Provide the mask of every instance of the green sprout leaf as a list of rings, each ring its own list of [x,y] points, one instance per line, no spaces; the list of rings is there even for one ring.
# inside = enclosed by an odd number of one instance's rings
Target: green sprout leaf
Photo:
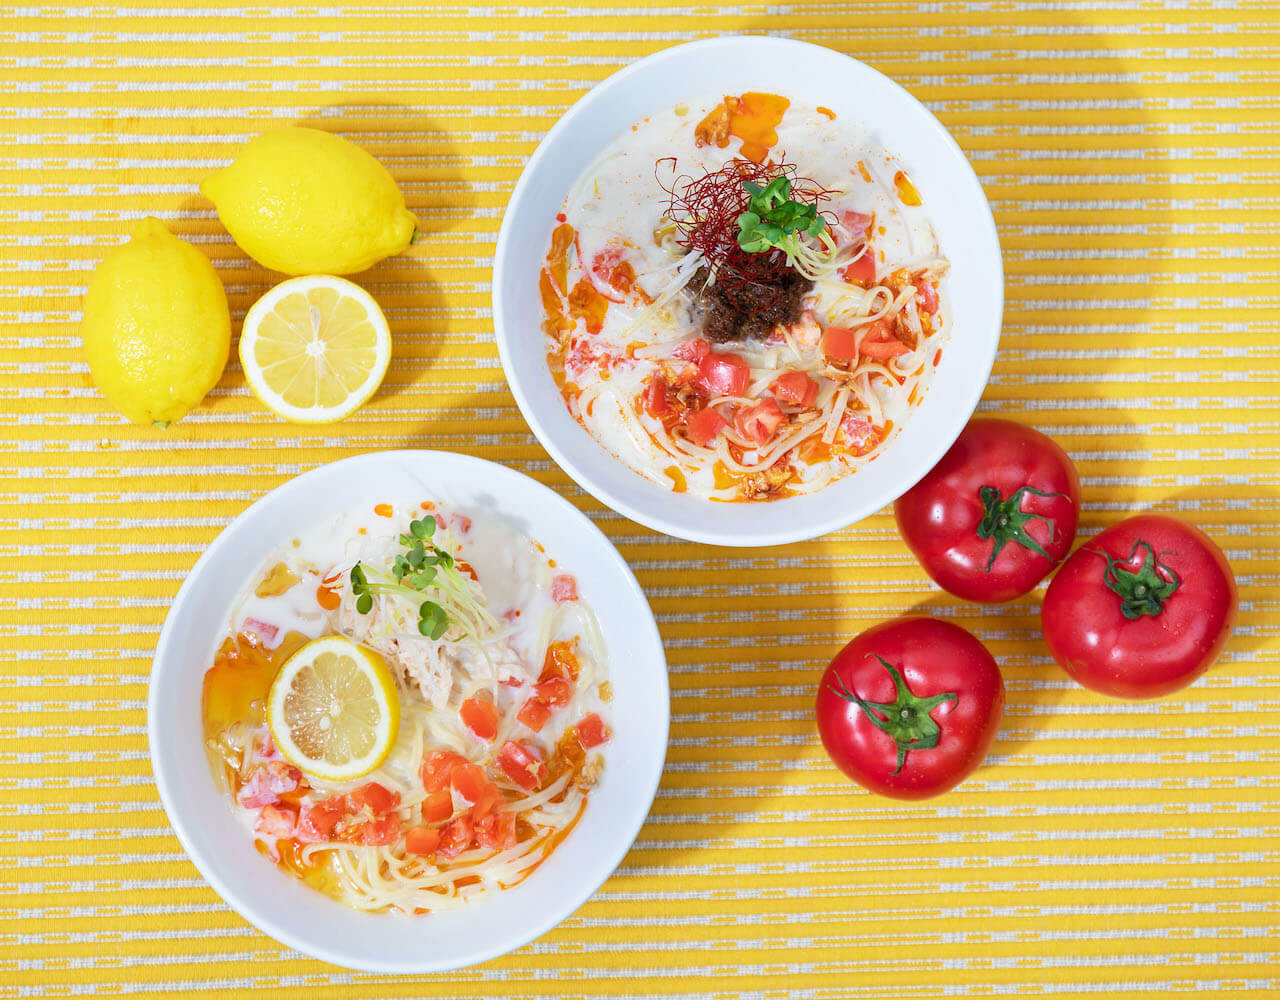
[[[745,253],[760,253],[777,250],[786,254],[788,263],[811,279],[831,269],[835,254],[835,245],[827,234],[825,220],[817,211],[817,204],[805,204],[791,198],[792,186],[788,177],[784,175],[773,178],[764,188],[751,181],[743,181],[744,190],[750,195],[747,210],[739,215],[737,243]],[[821,248],[809,245],[806,240],[819,241]]]

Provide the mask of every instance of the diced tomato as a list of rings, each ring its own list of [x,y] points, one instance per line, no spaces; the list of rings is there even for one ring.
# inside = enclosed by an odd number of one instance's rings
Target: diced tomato
[[[451,791],[448,788],[428,794],[421,807],[422,818],[429,823],[443,823],[452,817],[454,810],[454,805]]]
[[[668,401],[667,394],[668,387],[664,378],[659,374],[654,374],[647,384],[643,399],[645,407],[652,416],[659,418],[669,413],[671,408]]]
[[[477,738],[487,741],[492,740],[497,736],[499,717],[498,710],[492,701],[478,698],[470,698],[461,703],[460,716],[463,723]]]
[[[820,386],[804,372],[788,371],[777,377],[769,388],[780,402],[806,407],[810,406],[816,398]]]
[[[464,815],[457,818],[441,830],[441,840],[436,852],[442,857],[448,859],[455,857],[471,846],[474,834],[474,827],[470,817]]]
[[[552,678],[534,685],[534,696],[548,706],[554,708],[562,706],[568,703],[572,695],[572,687],[567,680],[560,678]]]
[[[683,342],[671,350],[671,358],[689,361],[699,365],[711,352],[711,344],[706,340],[699,337],[689,341]]]
[[[451,785],[454,792],[472,805],[472,817],[478,819],[492,811],[503,802],[503,796],[499,788],[491,782],[480,767],[474,764],[466,764],[454,769]]]
[[[535,748],[509,740],[501,747],[496,762],[513,782],[528,791],[535,791],[539,786],[546,770],[540,754]]]
[[[330,840],[337,825],[346,812],[347,805],[345,796],[338,795],[330,797],[310,805],[305,805],[301,808],[295,834],[297,840],[308,843],[325,842]]]
[[[865,418],[852,415],[847,415],[841,425],[844,437],[844,445],[856,455],[860,456],[869,453],[878,443],[880,439],[880,432]]]
[[[939,300],[936,290],[931,282],[921,279],[916,282],[919,303],[925,312],[931,314],[936,314],[939,306]]]
[[[280,838],[293,836],[297,823],[298,812],[291,808],[286,806],[264,805],[254,826],[256,832],[273,837]]]
[[[400,803],[400,795],[375,782],[370,782],[348,793],[348,809],[351,814],[358,815],[364,812],[366,808],[371,815],[380,816],[398,808]]]
[[[576,724],[575,729],[578,740],[584,749],[590,749],[609,741],[610,735],[601,717],[596,713],[590,713]]]
[[[534,732],[540,732],[552,714],[551,709],[543,702],[536,697],[531,697],[525,701],[517,715],[517,719]]]
[[[421,771],[421,775],[425,790],[429,793],[448,788],[454,768],[467,762],[461,755],[447,751],[434,751],[424,761]]]
[[[823,332],[820,343],[820,347],[825,357],[835,362],[850,363],[855,359],[857,350],[857,338],[855,332],[844,328],[834,326],[826,328]]]
[[[624,259],[624,250],[619,247],[609,247],[597,255],[592,264],[592,274],[616,291],[622,293],[623,297],[616,298],[606,295],[611,301],[618,302],[624,301],[625,295],[633,290],[636,278],[635,271],[631,263]],[[641,292],[641,298],[648,300],[648,296]]]
[[[746,390],[750,375],[750,370],[747,362],[736,354],[728,353],[710,353],[699,362],[699,385],[707,392],[712,395],[741,396]]]
[[[400,821],[398,816],[394,814],[386,814],[359,824],[353,830],[353,839],[366,846],[387,846],[395,843],[399,836],[400,828]]]
[[[441,831],[430,827],[418,826],[407,831],[405,835],[405,848],[408,853],[420,855],[430,855],[435,853],[441,842]]]
[[[872,324],[859,345],[859,354],[873,360],[886,361],[909,352],[909,348],[894,336],[891,325],[883,321],[878,321]]]
[[[760,445],[770,440],[785,417],[776,400],[770,397],[766,397],[753,406],[738,410],[734,417],[734,427],[740,435]]]
[[[685,422],[686,435],[690,441],[697,445],[706,447],[717,437],[727,424],[725,420],[715,408],[707,407],[700,410],[694,411],[686,415]]]
[[[522,687],[525,683],[524,679],[513,674],[507,677],[502,679],[499,683],[504,686],[515,688]]]
[[[496,850],[504,850],[517,844],[516,816],[511,813],[489,814],[475,824],[475,835],[478,844]]]
[[[861,237],[864,237],[867,230],[872,224],[874,216],[870,214],[848,210],[840,214],[841,225],[854,237],[855,241]]]
[[[850,262],[842,271],[842,277],[848,282],[862,284],[869,284],[875,281],[877,273],[876,263],[873,249],[870,244],[866,244],[859,255]]]
[[[570,574],[558,574],[553,577],[552,584],[552,596],[554,601],[559,603],[578,600],[577,586],[575,577]]]

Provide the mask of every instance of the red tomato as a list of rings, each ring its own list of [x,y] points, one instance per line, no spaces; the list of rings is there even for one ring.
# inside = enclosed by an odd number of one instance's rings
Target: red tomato
[[[387,846],[395,843],[399,836],[400,826],[400,818],[394,814],[387,814],[353,825],[350,829],[352,842],[358,842],[367,846]]]
[[[708,340],[700,338],[695,339],[681,343],[671,350],[672,358],[689,361],[698,364],[711,353],[711,346]]]
[[[607,742],[610,737],[607,729],[601,717],[596,713],[590,713],[577,723],[575,730],[579,742],[584,749],[590,749]]]
[[[433,855],[441,843],[441,831],[433,828],[418,826],[407,831],[405,835],[405,846],[408,853],[423,855]]]
[[[528,791],[535,791],[540,784],[545,770],[541,757],[535,748],[512,741],[507,741],[499,751],[497,763],[513,782]]]
[[[770,397],[766,397],[756,404],[740,410],[734,416],[735,429],[743,437],[761,446],[771,439],[783,421],[784,416],[776,400]]]
[[[932,283],[924,279],[920,279],[915,283],[918,294],[918,301],[922,310],[929,314],[936,314],[938,310],[939,300],[935,287]]]
[[[724,418],[712,406],[689,413],[686,418],[685,427],[687,437],[695,444],[705,447],[709,445],[727,424]]]
[[[552,714],[551,709],[542,701],[535,696],[531,696],[522,706],[517,715],[517,720],[534,732],[540,732]]]
[[[430,793],[448,788],[454,768],[468,762],[461,755],[447,751],[436,751],[429,754],[422,765],[421,774],[425,790]]]
[[[819,388],[817,383],[803,372],[791,371],[778,376],[769,388],[780,402],[806,407],[811,406],[816,398]]]
[[[859,344],[858,353],[872,360],[883,362],[910,352],[910,348],[895,336],[892,325],[884,321],[877,321],[870,326]]]
[[[463,723],[477,738],[488,741],[494,739],[497,735],[499,716],[496,706],[491,701],[471,697],[463,702],[460,709],[460,716]]]
[[[326,842],[330,840],[339,822],[345,814],[347,805],[345,796],[338,795],[330,797],[313,804],[302,806],[295,833],[296,838],[302,842]]]
[[[448,859],[455,857],[471,846],[474,834],[474,829],[472,821],[469,816],[464,815],[458,817],[452,822],[441,830],[441,840],[436,852],[442,857]]]
[[[490,812],[503,803],[504,798],[500,790],[488,778],[478,765],[468,763],[457,768],[453,771],[451,783],[452,790],[472,805],[472,816],[477,820]]]
[[[454,807],[451,790],[443,789],[429,794],[423,802],[421,811],[424,820],[429,823],[441,823],[451,818],[454,811]]]
[[[823,331],[820,342],[820,348],[825,356],[830,360],[846,363],[852,362],[857,356],[856,337],[854,331],[839,327],[832,326]]]
[[[710,395],[741,396],[746,390],[751,372],[745,360],[733,353],[710,353],[701,360],[698,384]]]
[[[1230,634],[1237,607],[1236,581],[1222,551],[1210,538],[1194,526],[1170,516],[1151,514],[1129,518],[1100,533],[1074,553],[1057,573],[1045,595],[1041,612],[1043,631],[1051,654],[1078,683],[1096,691],[1124,698],[1153,698],[1178,690],[1199,678],[1219,655]]]
[[[400,794],[389,790],[377,782],[370,782],[348,793],[348,811],[354,815],[361,814],[367,810],[369,815],[378,816],[398,808],[400,803]]]
[[[552,597],[555,602],[561,603],[579,600],[576,579],[572,574],[558,574],[553,577],[552,586]]]
[[[534,686],[534,697],[548,706],[554,708],[562,706],[568,703],[572,696],[572,688],[569,682],[562,678],[549,678],[548,680],[540,682]]]
[[[866,245],[860,255],[849,263],[842,271],[842,277],[846,282],[869,285],[875,281],[877,272],[874,252],[870,245]]]
[[[840,214],[840,223],[856,240],[864,238],[874,219],[873,215],[850,210],[846,210]]]
[[[830,758],[850,777],[870,790],[893,798],[918,799],[941,794],[958,784],[981,764],[999,729],[1004,703],[1003,679],[989,651],[969,633],[951,622],[923,617],[905,617],[882,623],[857,636],[839,652],[825,672],[817,693],[816,710],[819,731]]]
[[[939,463],[894,504],[897,523],[904,540],[932,578],[947,591],[969,601],[996,603],[1012,600],[1032,590],[1069,551],[1076,532],[1080,497],[1079,479],[1070,458],[1055,442],[1035,429],[1004,420],[981,418],[971,421]]]
[[[645,407],[652,416],[660,418],[668,414],[671,409],[667,396],[668,385],[665,379],[658,373],[649,378],[643,398]]]
[[[496,850],[504,850],[515,845],[517,841],[516,816],[511,813],[489,814],[476,823],[475,830],[477,844]]]

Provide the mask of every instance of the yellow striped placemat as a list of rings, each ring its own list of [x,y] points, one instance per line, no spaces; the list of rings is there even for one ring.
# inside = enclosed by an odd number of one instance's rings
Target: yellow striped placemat
[[[1136,998],[1151,991],[1280,997],[1276,934],[1280,916],[1280,402],[1280,10],[1273,3],[1151,0],[808,3],[449,6],[387,2],[305,6],[148,4],[11,7],[0,17],[0,700],[0,995],[148,994],[241,997],[922,997],[1020,995]],[[737,552],[677,543],[605,510],[572,486],[531,437],[506,388],[491,337],[489,266],[503,207],[524,160],[560,113],[590,86],[632,60],[682,40],[729,32],[786,34],[848,52],[895,78],[935,111],[975,164],[999,223],[1009,286],[1004,341],[982,409],[1035,423],[1072,452],[1085,484],[1085,536],[1140,508],[1184,513],[1220,541],[1240,578],[1241,624],[1218,667],[1192,689],[1151,705],[1110,701],[1072,686],[1051,662],[1038,633],[1038,598],[991,610],[951,600],[928,584],[884,513],[814,543]],[[294,474],[348,454],[404,446],[455,449],[506,463],[556,487],[589,513],[632,563],[657,613],[672,667],[672,730],[667,770],[649,822],[617,874],[561,927],[513,955],[447,977],[353,975],[299,956],[260,934],[225,906],[185,858],[159,805],[147,757],[144,708],[150,656],[169,602],[202,549],[247,503]],[[391,168],[425,226],[422,241],[359,278],[387,309],[396,351],[383,391],[348,422],[320,429],[281,425],[255,403],[234,363],[204,406],[163,433],[125,425],[92,389],[78,342],[79,298],[95,262],[144,215],[155,215],[210,255],[227,285],[236,319],[275,280],[236,249],[195,187],[255,132],[290,121],[319,125],[357,140]],[[946,798],[911,806],[862,794],[827,764],[810,715],[817,672],[847,637],[878,620],[922,606],[976,631],[1002,662],[1009,693],[1005,727],[987,767]]]

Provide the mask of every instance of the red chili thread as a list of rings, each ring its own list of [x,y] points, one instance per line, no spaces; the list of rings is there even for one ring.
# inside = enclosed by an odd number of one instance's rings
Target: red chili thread
[[[727,302],[741,312],[761,308],[760,298],[752,298],[746,305],[741,296],[746,288],[753,286],[776,293],[773,302],[781,295],[780,284],[789,267],[785,254],[776,250],[747,254],[738,244],[739,216],[749,208],[750,196],[743,184],[748,181],[763,187],[779,175],[788,177],[792,186],[791,199],[806,204],[815,204],[832,193],[809,178],[800,178],[795,166],[784,162],[760,164],[744,159],[734,159],[717,171],[709,171],[697,178],[686,175],[675,176],[669,184],[663,182],[660,171],[666,163],[674,175],[677,159],[668,157],[656,161],[655,170],[659,184],[669,196],[665,216],[676,225],[676,243],[688,250],[701,252]],[[822,213],[830,226],[836,222],[832,213]]]

